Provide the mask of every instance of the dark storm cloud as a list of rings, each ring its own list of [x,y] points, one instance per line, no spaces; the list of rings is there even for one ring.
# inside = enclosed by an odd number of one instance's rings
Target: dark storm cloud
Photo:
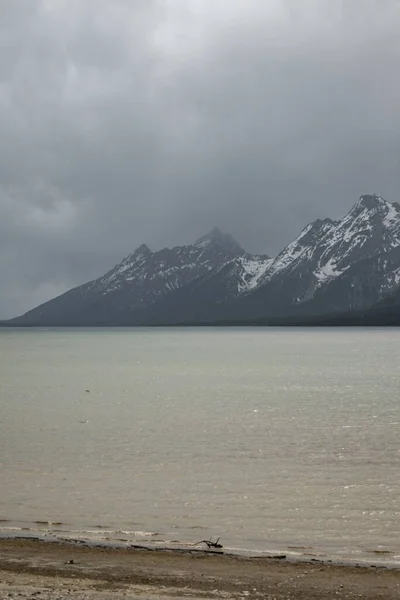
[[[389,200],[399,200],[400,90],[397,74],[400,56],[400,2],[386,0],[329,0],[142,0],[2,0],[0,10],[0,317],[12,316],[72,286],[98,276],[145,240],[154,250],[164,245],[190,242],[216,224],[235,235],[246,249],[274,254],[309,221],[317,217],[342,215],[363,192],[379,192]]]

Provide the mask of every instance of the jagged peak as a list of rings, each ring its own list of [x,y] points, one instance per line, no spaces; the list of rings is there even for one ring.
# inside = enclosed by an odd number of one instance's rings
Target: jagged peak
[[[113,270],[123,267],[126,268],[126,266],[132,263],[142,259],[148,259],[153,253],[147,245],[143,243],[139,246],[130,254],[124,257],[122,261],[115,266]]]
[[[351,213],[355,212],[359,212],[366,209],[368,210],[379,209],[389,204],[384,198],[379,195],[374,193],[375,194],[367,194],[361,195],[358,201],[351,210]]]
[[[367,194],[361,195],[359,199],[359,203],[364,205],[368,207],[369,206],[375,206],[384,203],[386,203],[386,200],[381,196],[375,193],[371,194]]]
[[[319,225],[333,225],[337,223],[337,221],[335,221],[328,217],[329,218],[319,219],[318,217],[314,223],[318,224]]]
[[[194,246],[211,247],[217,247],[224,250],[235,253],[240,254],[244,252],[242,248],[239,243],[235,240],[231,234],[222,232],[222,231],[219,227],[215,226],[211,231],[196,240]]]
[[[152,252],[148,246],[146,245],[148,244],[143,243],[133,252],[131,256],[138,256],[140,255],[149,256],[153,253]]]
[[[308,224],[301,232],[299,236],[293,241],[295,242],[306,237],[312,236],[318,233],[319,234],[324,231],[326,231],[339,223],[329,218],[322,219],[318,218],[317,219]]]
[[[311,223],[308,227],[314,229],[322,229],[329,228],[338,223],[338,221],[335,221],[330,218],[326,218],[322,219],[318,218],[316,220]]]
[[[380,219],[385,227],[393,227],[400,219],[400,205],[396,202],[390,202],[384,199],[383,197],[376,194],[365,194],[360,197],[358,202],[354,205],[347,215],[343,218],[342,223],[347,225],[349,221],[362,217],[362,219],[369,221],[371,218],[376,219],[376,218]]]
[[[221,229],[217,226],[215,226],[206,234],[202,236],[196,240],[194,245],[200,245],[204,243],[204,242],[208,242],[218,240],[224,237],[224,234]]]

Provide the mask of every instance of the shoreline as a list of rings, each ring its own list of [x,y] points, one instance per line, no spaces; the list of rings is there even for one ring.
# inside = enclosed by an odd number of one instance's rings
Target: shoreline
[[[268,557],[245,557],[214,551],[192,549],[182,550],[168,549],[120,548],[33,539],[2,538],[0,542],[0,598],[26,597],[39,594],[42,600],[67,597],[82,598],[134,598],[136,594],[144,598],[173,598],[182,597],[201,598],[267,598],[301,600],[317,600],[334,597],[340,599],[357,598],[391,600],[398,599],[400,594],[400,570],[395,568],[333,564],[314,560],[296,562],[287,559]]]
[[[27,529],[18,531],[8,532],[0,531],[0,544],[3,540],[30,542],[38,542],[44,544],[56,544],[74,547],[84,547],[96,549],[129,551],[134,550],[140,550],[152,552],[172,552],[180,554],[208,553],[234,557],[246,560],[259,559],[270,559],[281,560],[294,564],[304,564],[308,563],[330,565],[341,567],[381,568],[400,571],[400,563],[398,554],[388,550],[371,550],[368,558],[365,553],[359,557],[345,556],[341,557],[334,553],[330,554],[322,551],[316,547],[306,546],[290,546],[282,547],[278,545],[261,550],[245,548],[237,548],[224,545],[217,549],[196,543],[177,541],[178,542],[153,539],[143,540],[112,538],[100,539],[84,537],[78,537],[65,535],[59,535],[59,532],[49,530],[42,534],[38,532],[31,532]]]

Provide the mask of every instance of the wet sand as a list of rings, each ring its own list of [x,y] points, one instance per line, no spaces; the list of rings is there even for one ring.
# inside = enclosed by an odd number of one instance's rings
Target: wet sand
[[[207,552],[188,552],[133,549],[115,549],[58,543],[49,543],[33,540],[0,540],[0,599],[38,598],[42,600],[63,600],[68,598],[85,599],[130,599],[139,598],[149,600],[159,598],[166,600],[183,597],[198,599],[218,598],[235,599],[239,598],[281,600],[363,599],[400,600],[400,571],[373,567],[338,566],[316,562],[302,563],[291,563],[284,560],[269,558],[242,558]]]

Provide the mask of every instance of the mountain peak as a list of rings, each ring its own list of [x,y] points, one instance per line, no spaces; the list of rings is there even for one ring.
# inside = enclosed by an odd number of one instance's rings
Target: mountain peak
[[[216,248],[231,254],[243,254],[244,252],[242,248],[238,242],[231,235],[227,233],[223,233],[219,227],[215,226],[212,230],[205,235],[197,239],[194,245],[199,246],[206,248]]]
[[[387,205],[387,202],[380,196],[375,193],[371,195],[367,194],[360,196],[358,203],[356,205],[357,208],[367,209],[370,210],[376,208],[378,208],[382,206]]]
[[[379,223],[386,228],[395,229],[400,233],[400,205],[395,202],[388,202],[382,197],[376,194],[370,195],[362,195],[357,203],[352,208],[344,220],[346,224],[355,219],[360,219],[366,223],[372,223],[375,228]],[[398,237],[398,233],[396,233],[396,238]]]
[[[142,255],[145,257],[150,256],[152,253],[149,247],[144,243],[143,243],[133,252],[133,256],[137,256]]]
[[[200,245],[206,242],[214,241],[219,240],[224,237],[224,234],[218,226],[214,226],[208,233],[201,237],[196,240],[195,245]]]

